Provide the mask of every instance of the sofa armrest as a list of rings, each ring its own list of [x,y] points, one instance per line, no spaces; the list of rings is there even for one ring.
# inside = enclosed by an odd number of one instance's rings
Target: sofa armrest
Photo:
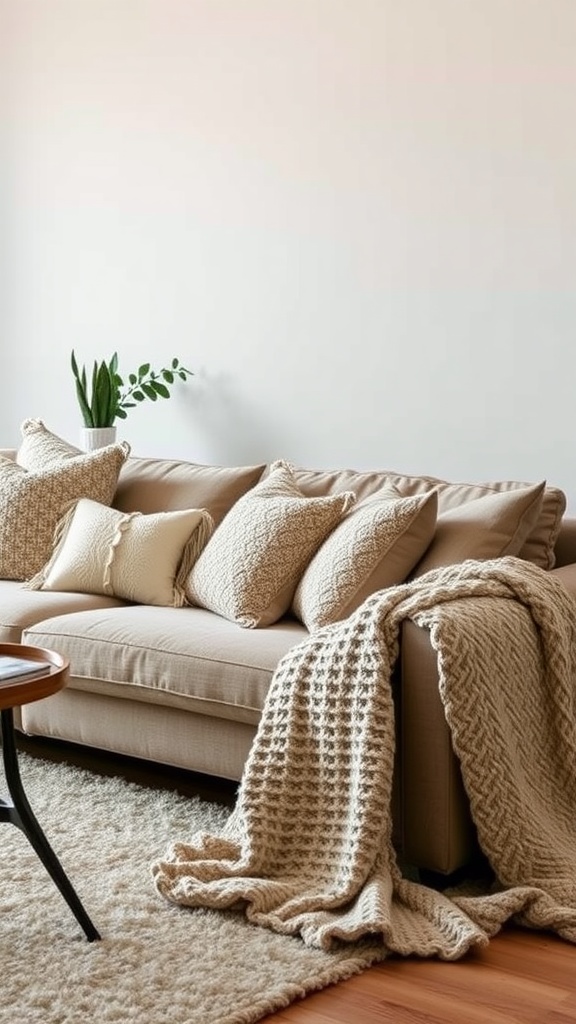
[[[8,448],[0,448],[0,456],[6,458],[12,459],[13,461],[16,459],[17,451],[16,449]]]
[[[458,761],[452,749],[451,737],[440,696],[436,653],[431,645],[429,630],[406,620],[402,626],[399,716],[400,748],[400,841],[401,855],[405,863],[448,875],[478,856],[478,844]]]
[[[560,566],[551,570],[552,575],[556,576],[564,585],[573,598],[576,599],[576,563],[573,563]]]
[[[562,567],[576,562],[576,516],[565,516],[562,520],[559,533],[555,545],[555,567]]]

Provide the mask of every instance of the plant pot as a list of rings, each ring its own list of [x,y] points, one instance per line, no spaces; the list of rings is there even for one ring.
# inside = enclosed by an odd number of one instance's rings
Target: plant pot
[[[116,426],[109,427],[95,428],[82,427],[81,432],[81,446],[86,451],[92,451],[116,442]]]

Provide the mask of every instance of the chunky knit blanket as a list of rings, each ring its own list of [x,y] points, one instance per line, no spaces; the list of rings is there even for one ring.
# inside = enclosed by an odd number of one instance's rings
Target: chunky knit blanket
[[[348,619],[312,634],[283,658],[275,672],[259,729],[242,780],[235,809],[220,835],[200,833],[172,845],[152,869],[157,890],[171,901],[191,906],[242,909],[253,923],[302,937],[305,943],[326,949],[375,938],[385,952],[456,959],[473,945],[486,943],[509,917],[532,928],[551,929],[576,943],[576,604],[555,576],[519,559],[508,557],[434,570],[416,581],[374,594]],[[497,881],[475,895],[446,895],[401,876],[392,843],[391,802],[395,730],[390,676],[399,651],[399,629],[405,618],[429,628],[438,659],[441,695],[481,844]]]

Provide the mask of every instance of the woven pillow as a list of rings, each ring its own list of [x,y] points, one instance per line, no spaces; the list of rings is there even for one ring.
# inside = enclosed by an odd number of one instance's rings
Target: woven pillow
[[[193,564],[212,532],[213,522],[206,510],[186,510],[155,514],[123,513],[88,499],[81,499],[62,520],[58,527],[55,549],[48,563],[27,585],[29,589],[80,592],[113,596],[143,604],[181,607],[185,602],[183,583]]]
[[[306,569],[297,587],[292,604],[292,611],[310,631],[347,617],[369,596],[374,592],[403,582],[426,550],[434,536],[437,508],[437,492],[404,498],[395,487],[387,487],[353,507],[324,542]]]
[[[56,526],[66,511],[83,496],[105,504],[111,504],[120,470],[130,450],[126,442],[88,453],[72,457],[37,472],[29,472],[10,459],[0,459],[0,579],[27,580],[40,570],[51,554]]]
[[[24,421],[21,426],[22,440],[16,456],[16,463],[29,471],[38,471],[67,459],[84,454],[80,449],[75,447],[62,438],[48,430],[42,420],[29,418]]]
[[[419,577],[431,569],[453,564],[469,559],[484,560],[509,555],[519,555],[527,537],[532,531],[540,516],[545,488],[545,481],[530,487],[494,493],[467,502],[439,515],[434,540],[412,574],[412,578]]]
[[[279,461],[272,464],[269,475],[238,500],[215,531],[192,570],[186,585],[186,596],[190,603],[204,607],[245,627],[266,626],[276,621],[288,610],[300,576],[320,545],[339,522],[354,500],[354,496],[348,493],[318,498],[305,498],[296,484],[289,464]]]

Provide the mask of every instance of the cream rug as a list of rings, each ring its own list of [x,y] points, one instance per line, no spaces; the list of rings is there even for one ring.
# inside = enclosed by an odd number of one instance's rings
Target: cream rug
[[[85,1024],[86,1020],[111,1024],[250,1024],[312,991],[351,976],[382,956],[382,949],[362,945],[329,953],[306,947],[299,938],[280,935],[248,923],[242,915],[229,911],[189,910],[160,899],[151,879],[150,864],[170,840],[201,830],[219,830],[229,816],[229,809],[164,791],[156,791],[61,764],[54,764],[22,754],[20,759],[22,779],[33,810],[103,939],[90,944],[23,834],[11,824],[1,824],[0,881],[0,976],[2,980],[1,1024]],[[6,792],[0,774],[0,795]]]

